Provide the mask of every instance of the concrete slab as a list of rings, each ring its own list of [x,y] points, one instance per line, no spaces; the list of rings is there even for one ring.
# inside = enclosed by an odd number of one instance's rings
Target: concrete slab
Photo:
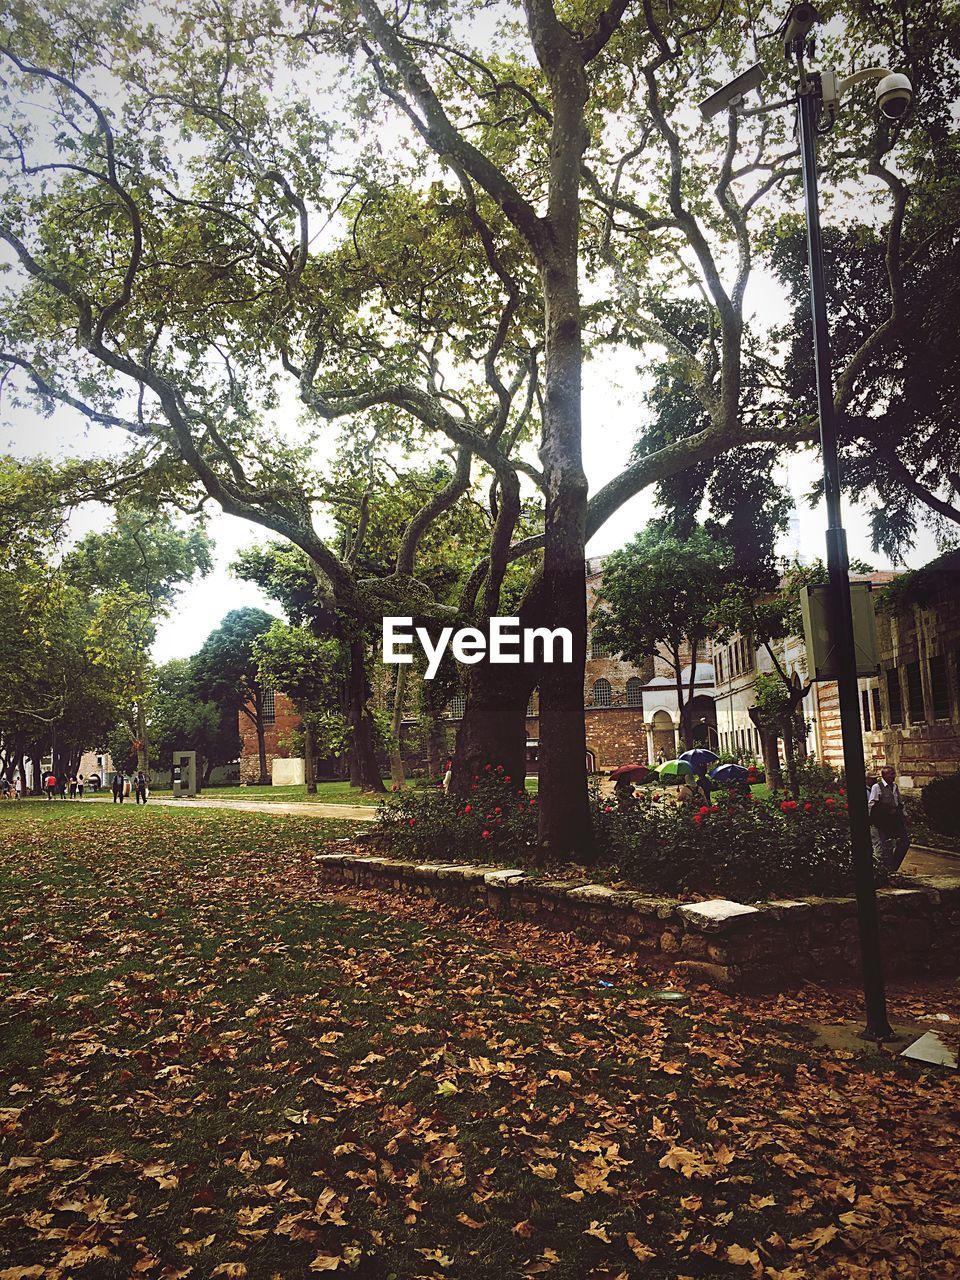
[[[958,1055],[956,1051],[943,1041],[935,1031],[928,1031],[902,1051],[900,1056],[933,1065],[938,1065],[954,1070],[958,1069]]]

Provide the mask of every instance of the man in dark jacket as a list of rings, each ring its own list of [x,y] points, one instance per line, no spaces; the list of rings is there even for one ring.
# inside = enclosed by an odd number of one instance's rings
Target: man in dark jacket
[[[902,801],[895,779],[895,770],[888,766],[882,769],[878,780],[871,789],[868,802],[874,848],[887,871],[897,871],[904,860],[910,844],[910,838],[905,819]]]

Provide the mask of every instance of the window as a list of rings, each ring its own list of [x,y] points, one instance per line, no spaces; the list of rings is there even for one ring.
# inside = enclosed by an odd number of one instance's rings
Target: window
[[[718,649],[717,656],[717,684],[722,683],[724,678],[723,671],[723,652]]]
[[[946,660],[943,655],[934,655],[929,658],[930,685],[933,719],[950,719],[949,687]]]
[[[537,715],[536,704],[536,693],[535,691],[531,693],[528,703],[526,713],[527,717],[534,717]]]
[[[908,711],[910,723],[916,723],[923,722],[926,718],[923,694],[921,672],[919,660],[906,664],[908,700]]]
[[[261,697],[262,712],[264,724],[274,724],[276,719],[275,694],[273,689],[263,689]]]
[[[609,682],[605,679],[601,678],[594,683],[592,691],[592,702],[594,706],[599,706],[608,707],[613,705],[612,688]]]
[[[591,637],[591,657],[595,659],[600,658],[605,658],[613,656],[610,645],[599,642]]]
[[[448,712],[448,718],[455,719],[461,719],[465,713],[466,699],[462,694],[458,694],[450,701]]]
[[[873,688],[872,693],[873,721],[875,730],[879,730],[883,728],[883,723],[880,694],[879,688]]]
[[[868,690],[862,690],[861,694],[862,716],[861,714],[863,730],[869,732],[871,729],[871,712],[870,695]]]
[[[636,677],[630,677],[626,684],[626,702],[629,707],[638,707],[642,706],[642,693],[643,685],[641,680]]]
[[[886,674],[890,724],[898,726],[903,724],[903,715],[901,691],[899,673],[896,668],[890,668]]]

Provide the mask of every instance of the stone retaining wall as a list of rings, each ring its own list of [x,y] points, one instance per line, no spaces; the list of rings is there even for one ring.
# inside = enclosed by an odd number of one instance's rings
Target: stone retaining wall
[[[558,930],[580,930],[622,949],[636,951],[649,966],[673,970],[723,989],[788,989],[804,979],[827,983],[856,977],[859,957],[855,899],[849,898],[812,898],[795,901],[772,901],[750,906],[722,899],[690,904],[575,880],[548,880],[514,869],[461,864],[415,863],[342,851],[317,855],[316,864],[323,878],[481,909],[504,918],[528,919]],[[960,874],[953,876],[898,876],[898,886],[877,891],[887,973],[900,976],[928,971],[960,973]]]

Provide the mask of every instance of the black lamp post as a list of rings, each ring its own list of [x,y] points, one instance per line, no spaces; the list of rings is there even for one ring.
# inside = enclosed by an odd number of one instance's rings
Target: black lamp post
[[[876,102],[883,115],[894,121],[901,119],[909,107],[913,92],[906,76],[881,67],[865,68],[841,80],[833,70],[809,73],[803,66],[811,31],[821,17],[812,3],[794,4],[782,26],[785,56],[796,61],[800,81],[795,97],[744,111],[748,115],[763,113],[796,103],[801,145],[816,383],[828,524],[826,536],[830,607],[830,636],[834,655],[855,880],[866,1019],[862,1037],[878,1041],[895,1038],[887,1017],[866,785],[848,555],[841,514],[841,491],[817,182],[816,136],[835,122],[844,93],[857,84],[876,80]],[[711,95],[699,105],[705,119],[739,107],[745,95],[759,86],[766,72],[759,62]]]
[[[819,212],[816,148],[816,137],[820,103],[818,82],[807,78],[797,97],[807,235],[809,279],[825,500],[827,509],[826,556],[830,594],[831,638],[835,657],[848,811],[852,846],[866,1017],[862,1038],[880,1041],[895,1038],[888,1020],[876,898],[859,699],[858,679],[846,536],[842,523],[840,477],[830,355],[823,254]]]

